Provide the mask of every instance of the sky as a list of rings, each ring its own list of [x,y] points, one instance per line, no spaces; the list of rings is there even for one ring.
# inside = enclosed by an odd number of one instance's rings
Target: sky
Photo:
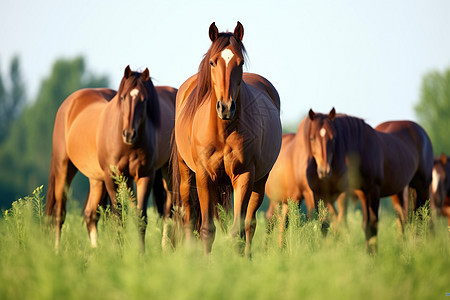
[[[110,79],[110,88],[117,89],[125,67],[129,64],[133,70],[143,70],[148,66],[155,85],[167,85],[178,87],[197,70],[200,62],[210,45],[207,28],[215,21],[219,31],[233,31],[238,20],[244,25],[244,42],[249,58],[245,65],[245,71],[257,73],[271,81],[280,94],[282,107],[281,118],[284,123],[297,124],[311,107],[314,111],[328,113],[334,106],[338,112],[360,117],[373,126],[385,121],[404,119],[417,120],[413,107],[420,100],[420,89],[423,76],[430,71],[443,71],[450,67],[450,1],[440,0],[320,1],[315,0],[273,1],[254,0],[151,1],[35,0],[0,0],[0,69],[4,75],[13,56],[18,54],[29,98],[35,99],[42,80],[49,76],[54,61],[59,58],[73,58],[82,54],[86,59],[88,70],[99,75],[107,75]]]

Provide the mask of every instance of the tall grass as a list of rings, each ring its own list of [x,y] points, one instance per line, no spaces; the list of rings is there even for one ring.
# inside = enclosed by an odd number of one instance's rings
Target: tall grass
[[[0,299],[239,299],[443,299],[450,290],[450,239],[443,219],[434,220],[434,231],[429,231],[429,214],[423,211],[405,229],[404,236],[398,233],[395,217],[392,213],[382,210],[380,214],[378,255],[368,256],[364,245],[364,236],[361,227],[362,218],[359,210],[350,210],[348,217],[348,226],[337,233],[330,229],[327,237],[323,238],[318,218],[309,220],[299,212],[295,204],[290,204],[289,225],[286,231],[285,246],[280,249],[278,245],[278,229],[267,235],[265,228],[266,222],[263,213],[258,214],[258,224],[253,243],[253,257],[251,261],[238,254],[235,243],[226,231],[233,219],[221,209],[219,214],[224,232],[219,225],[212,253],[209,257],[204,257],[200,241],[188,246],[182,244],[171,250],[161,251],[161,239],[163,223],[154,210],[149,208],[149,222],[146,237],[146,253],[140,254],[136,219],[132,205],[126,208],[121,222],[114,221],[108,208],[102,209],[99,224],[99,246],[95,250],[90,247],[87,231],[79,208],[70,206],[63,229],[60,248],[57,253],[53,248],[54,238],[53,232],[48,232],[43,224],[43,205],[42,188],[38,188],[30,197],[16,201],[9,210],[3,212],[0,222]]]

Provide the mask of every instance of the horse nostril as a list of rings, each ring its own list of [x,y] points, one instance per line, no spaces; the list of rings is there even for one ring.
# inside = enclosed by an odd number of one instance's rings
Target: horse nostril
[[[236,106],[235,101],[233,101],[231,102],[230,111],[233,112],[234,112],[236,108]]]
[[[220,113],[224,113],[225,109],[225,107],[220,100],[219,102],[218,100],[217,105],[217,111]]]
[[[126,139],[127,133],[125,128],[122,133],[123,137],[125,137]]]

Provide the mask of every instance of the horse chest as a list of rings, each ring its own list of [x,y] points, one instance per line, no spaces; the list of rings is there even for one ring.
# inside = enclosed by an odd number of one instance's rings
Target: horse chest
[[[230,177],[235,174],[243,171],[248,163],[241,148],[234,148],[229,145],[225,144],[224,145],[216,146],[203,147],[199,153],[198,157],[197,166],[205,169],[214,182],[220,182],[229,180]]]
[[[143,177],[148,176],[148,172],[150,171],[151,167],[155,162],[145,149],[136,149],[131,151],[123,153],[119,156],[113,164],[117,166],[118,170],[123,173],[127,173],[133,177]]]

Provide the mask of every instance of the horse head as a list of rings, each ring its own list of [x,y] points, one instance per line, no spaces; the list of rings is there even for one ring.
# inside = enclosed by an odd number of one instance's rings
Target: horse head
[[[329,177],[332,171],[331,164],[335,150],[336,128],[334,122],[336,114],[334,106],[328,115],[321,114],[317,114],[310,108],[309,115],[310,124],[308,134],[309,149],[312,156],[315,159],[317,167],[317,172],[319,179],[323,179]]]
[[[239,96],[243,73],[244,55],[245,50],[241,42],[243,37],[244,31],[242,24],[238,22],[233,34],[228,32],[224,33],[219,33],[214,21],[210,26],[209,31],[209,36],[212,42],[209,54],[209,61],[211,85],[215,98],[217,99],[216,106],[218,117],[224,120],[230,120],[233,118],[237,108],[237,100]]]
[[[125,69],[123,77],[117,94],[119,98],[121,115],[122,117],[122,137],[124,143],[130,145],[134,144],[145,129],[147,118],[150,118],[154,125],[157,127],[159,126],[159,108],[155,89],[150,79],[149,72],[147,68],[141,73],[132,71],[128,65]]]
[[[432,180],[430,192],[431,199],[434,201],[437,207],[441,206],[443,200],[447,194],[447,193],[450,188],[450,179],[448,175],[449,171],[449,163],[448,158],[445,154],[441,154],[440,156],[435,158],[434,161],[432,176]]]

